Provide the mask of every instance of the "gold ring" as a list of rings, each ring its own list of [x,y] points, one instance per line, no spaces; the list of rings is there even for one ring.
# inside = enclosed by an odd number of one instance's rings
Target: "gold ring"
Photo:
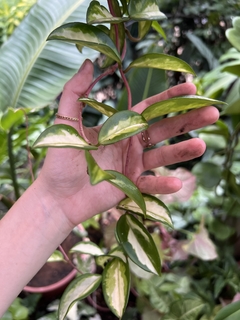
[[[57,118],[71,121],[75,121],[77,122],[80,120],[77,118],[66,116],[61,115],[58,113],[57,112],[55,116],[57,117]]]
[[[155,146],[155,145],[151,143],[151,139],[148,135],[146,130],[145,132],[146,132],[145,136],[143,132],[141,132],[143,142],[147,143],[146,144],[146,148],[150,148]]]

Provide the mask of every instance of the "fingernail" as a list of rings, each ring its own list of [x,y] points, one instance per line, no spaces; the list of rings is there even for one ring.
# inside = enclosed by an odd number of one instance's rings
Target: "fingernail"
[[[86,59],[81,66],[78,72],[83,71],[87,64],[90,60],[88,59]]]

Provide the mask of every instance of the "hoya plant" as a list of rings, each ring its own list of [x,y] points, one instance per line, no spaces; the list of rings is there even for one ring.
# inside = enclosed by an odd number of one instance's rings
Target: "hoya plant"
[[[76,148],[84,150],[91,184],[93,185],[106,181],[119,188],[127,197],[117,205],[123,212],[117,223],[115,233],[118,246],[106,253],[92,242],[81,242],[72,249],[73,252],[87,253],[93,255],[99,265],[103,267],[103,274],[81,274],[71,283],[64,293],[61,300],[58,313],[58,319],[64,319],[74,303],[88,296],[102,284],[105,301],[112,312],[121,319],[125,311],[128,301],[131,281],[130,261],[147,272],[161,276],[161,261],[157,247],[146,226],[148,220],[162,223],[168,227],[173,228],[171,217],[167,206],[157,198],[152,195],[142,194],[135,184],[124,175],[119,172],[111,170],[102,170],[94,158],[94,152],[103,146],[116,143],[121,140],[129,138],[146,130],[149,126],[149,122],[161,116],[218,103],[219,101],[199,96],[183,96],[152,104],[140,114],[132,111],[132,96],[127,77],[130,70],[138,68],[154,68],[194,74],[193,69],[185,62],[175,57],[160,53],[152,53],[144,54],[126,66],[127,41],[140,42],[152,28],[158,31],[161,35],[165,36],[159,22],[167,17],[160,11],[157,0],[108,0],[108,8],[97,1],[91,1],[86,14],[86,23],[78,22],[73,22],[65,24],[52,31],[48,38],[49,41],[53,40],[66,41],[75,44],[81,53],[83,47],[91,48],[101,53],[104,58],[101,66],[102,72],[79,99],[83,106],[87,105],[97,110],[107,117],[99,132],[98,142],[94,145],[89,142],[84,133],[81,114],[79,117],[79,132],[70,126],[62,124],[52,125],[41,134],[34,144],[34,148],[56,147],[63,148]],[[116,72],[121,78],[126,88],[128,98],[126,109],[120,111],[92,98],[91,93],[94,86],[103,78]],[[132,34],[127,27],[133,23],[137,24],[138,35]]]

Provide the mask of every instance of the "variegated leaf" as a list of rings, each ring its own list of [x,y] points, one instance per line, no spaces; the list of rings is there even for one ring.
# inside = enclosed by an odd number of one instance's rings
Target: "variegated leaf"
[[[86,150],[85,153],[85,155],[88,167],[88,173],[90,177],[90,181],[92,185],[98,184],[100,182],[108,180],[116,178],[114,177],[116,176],[112,174],[105,171],[100,168],[93,157],[90,153],[90,152]]]
[[[218,104],[226,104],[225,102],[200,96],[192,95],[187,95],[189,96],[185,96],[177,97],[166,100],[161,101],[154,104],[145,109],[142,113],[142,116],[148,121],[154,118],[171,113],[176,112],[184,111],[186,110],[200,108],[206,106]]]
[[[92,150],[96,150],[98,148],[96,147],[88,144],[79,134],[76,129],[68,125],[61,124],[57,124],[49,127],[44,131],[41,134],[38,138],[33,145],[33,148],[53,147],[62,148],[67,148],[71,147],[72,148]]]
[[[99,133],[98,140],[100,144],[105,145],[111,144],[130,137],[138,133],[147,129],[148,128],[148,124],[143,117],[139,114],[135,112],[127,110],[123,110],[125,111],[120,111],[115,114],[108,119],[103,125]]]
[[[48,40],[60,40],[65,41],[83,46],[85,46],[98,51],[110,57],[115,61],[121,64],[121,57],[120,57],[116,47],[108,35],[99,28],[95,26],[84,24],[86,23],[75,22],[69,23],[61,26],[57,28],[49,35]]]
[[[78,100],[86,104],[87,104],[93,108],[97,110],[103,114],[109,117],[116,113],[117,111],[117,110],[103,103],[101,103],[96,100],[88,98],[79,98]]]
[[[172,222],[170,215],[169,209],[167,207],[162,201],[155,197],[151,195],[144,194],[143,196],[146,206],[146,218],[150,220],[157,221],[158,221],[167,225],[172,228],[173,227]],[[143,211],[129,198],[127,198],[123,200],[118,204],[118,207],[127,211],[130,211],[137,214],[144,215]]]
[[[123,262],[120,258],[113,258],[107,265],[104,270],[103,274],[103,278],[102,285],[105,301],[111,310],[117,317],[121,318],[125,310],[128,301],[130,289],[130,275],[129,268],[128,264]]]
[[[90,241],[85,241],[87,242],[80,242],[75,245],[71,248],[70,252],[78,252],[88,254],[95,256],[104,255],[104,252],[94,243]]]
[[[120,218],[117,223],[116,229],[116,233],[117,239],[130,259],[141,268],[149,272],[159,275],[161,274],[161,263],[158,251],[154,242],[150,234],[144,226],[133,215],[127,214],[123,214]]]
[[[63,294],[59,305],[58,316],[58,320],[64,320],[69,310],[73,305],[76,302],[83,299],[89,295],[94,291],[97,289],[100,284],[102,279],[101,275],[95,274],[83,274],[85,275],[81,275],[74,280],[72,281]]]
[[[141,209],[144,214],[146,213],[146,206],[142,195],[140,191],[137,187],[132,181],[122,174],[117,171],[111,170],[106,170],[106,172],[114,176],[114,179],[111,179],[107,181],[118,188],[123,192],[136,203]]]
[[[165,54],[155,53],[151,53],[143,55],[142,56],[136,59],[131,63],[130,64],[124,72],[128,71],[132,68],[154,68],[166,70],[167,70],[190,73],[195,75],[194,71],[190,65],[184,61],[176,57]]]

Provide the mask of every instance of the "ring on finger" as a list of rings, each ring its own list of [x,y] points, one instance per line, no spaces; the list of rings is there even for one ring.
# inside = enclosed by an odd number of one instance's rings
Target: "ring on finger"
[[[150,148],[155,146],[155,145],[151,143],[151,139],[149,135],[148,134],[147,129],[145,132],[141,132],[142,140],[146,145],[145,148]]]

